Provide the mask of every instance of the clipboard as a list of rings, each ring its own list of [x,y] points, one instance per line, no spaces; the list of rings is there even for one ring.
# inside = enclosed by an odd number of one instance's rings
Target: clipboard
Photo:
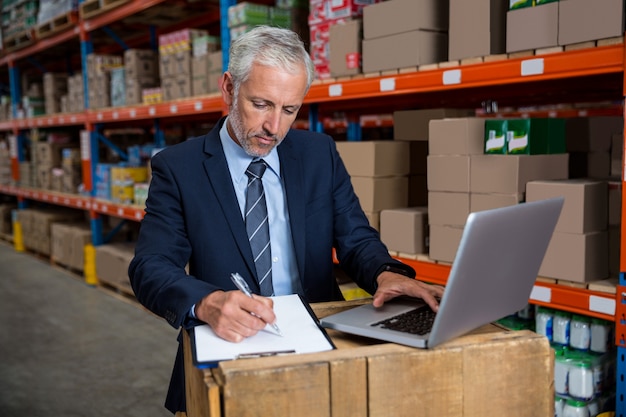
[[[194,366],[201,368],[214,368],[222,361],[240,359],[277,356],[291,354],[312,353],[336,349],[334,344],[308,304],[297,294],[272,297],[278,325],[283,333],[282,337],[276,334],[272,327],[268,325],[254,336],[245,339],[238,343],[229,342],[216,335],[208,324],[197,326],[190,330],[191,351]]]

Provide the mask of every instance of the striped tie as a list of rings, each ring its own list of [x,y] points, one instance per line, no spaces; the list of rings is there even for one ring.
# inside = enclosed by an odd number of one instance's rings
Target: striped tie
[[[270,237],[268,215],[264,190],[262,182],[262,177],[267,167],[267,165],[263,159],[252,161],[245,172],[248,177],[248,183],[246,196],[245,220],[247,233],[254,258],[261,295],[266,296],[270,296],[274,295],[272,281]]]

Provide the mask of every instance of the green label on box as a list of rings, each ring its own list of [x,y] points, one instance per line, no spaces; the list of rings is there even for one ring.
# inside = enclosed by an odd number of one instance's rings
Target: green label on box
[[[485,120],[485,141],[484,154],[506,154],[507,145],[506,147],[507,120],[500,119]]]
[[[509,0],[509,8],[510,10],[527,7],[531,7],[535,5],[535,0]]]
[[[555,2],[557,2],[560,0],[535,0],[535,5],[538,6],[544,4]]]
[[[531,121],[528,119],[513,119],[509,120],[507,132],[507,153],[512,154],[529,154],[531,150],[530,142],[531,140],[530,133]],[[533,136],[533,140],[538,139]]]

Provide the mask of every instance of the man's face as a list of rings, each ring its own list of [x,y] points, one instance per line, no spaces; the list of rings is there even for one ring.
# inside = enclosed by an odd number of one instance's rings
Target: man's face
[[[250,156],[259,157],[267,156],[273,148],[281,143],[295,119],[304,99],[306,92],[306,73],[303,69],[295,75],[275,68],[254,64],[247,81],[241,84],[238,95],[234,97],[234,90],[230,74],[226,72],[223,79],[222,92],[225,103],[229,106],[228,130],[231,136]]]

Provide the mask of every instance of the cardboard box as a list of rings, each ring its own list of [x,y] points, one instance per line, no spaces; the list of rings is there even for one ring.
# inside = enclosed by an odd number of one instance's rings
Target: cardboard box
[[[143,100],[143,90],[149,88],[153,88],[159,85],[159,81],[151,77],[145,78],[126,78],[126,105],[142,104]]]
[[[564,45],[614,37],[622,37],[624,33],[624,4],[622,0],[596,0],[592,1],[584,0],[567,0],[559,3],[558,38],[558,45]]]
[[[363,60],[362,64],[364,73],[399,69],[440,62],[447,60],[447,34],[435,32],[417,30],[383,37],[364,40],[362,45],[363,51]]]
[[[541,180],[528,182],[526,186],[526,201],[536,201],[561,196],[565,199],[555,231],[566,233],[586,233],[606,230],[608,225],[608,184],[604,181],[598,181],[582,179],[578,180],[569,180],[555,181]]]
[[[408,177],[404,176],[402,177],[398,176],[396,177],[383,177],[379,178],[367,177],[352,177],[352,183],[356,194],[359,199],[362,209],[367,212],[377,212],[386,209],[407,207],[408,201]]]
[[[565,125],[567,142],[567,152],[576,152],[603,151],[607,152],[611,150],[611,145],[615,134],[622,134],[624,127],[624,121],[623,117],[611,116],[597,116],[595,117],[586,117],[568,118]]]
[[[385,244],[389,250],[407,254],[418,254],[427,253],[428,245],[428,207],[408,207],[410,208],[393,209],[389,209],[381,211],[380,216],[380,233],[381,239]]]
[[[429,0],[394,0],[371,5],[364,8],[363,13],[363,21],[364,39],[370,39],[419,30],[426,30],[447,32],[449,19],[449,9],[447,1]]]
[[[410,152],[409,142],[393,141],[348,141],[346,142],[336,142],[337,149],[345,165],[348,172],[351,176],[369,177],[402,176],[408,175],[409,172]]]
[[[474,110],[445,108],[436,108],[432,109],[400,110],[393,112],[394,140],[402,140],[425,141],[429,141],[429,123],[433,120],[448,118],[467,117],[474,115]]]
[[[56,167],[61,165],[61,159],[62,149],[63,145],[54,143],[44,142],[34,142],[34,151],[35,155],[34,161],[36,165],[45,165],[49,167]]]
[[[79,223],[53,223],[51,227],[51,260],[62,265],[67,266],[75,270],[80,271],[84,271],[84,246],[92,242],[92,235],[91,230],[88,225]]]
[[[456,119],[449,119],[431,120],[429,126],[429,155],[468,155],[483,154],[483,139],[485,127],[485,120],[478,118],[458,118]]]
[[[17,210],[17,206],[13,204],[0,204],[0,233],[7,235],[12,235],[13,231],[13,210]]]
[[[124,52],[124,66],[127,78],[159,78],[159,59],[158,54],[156,51],[148,49],[129,49]]]
[[[507,7],[505,3],[500,0],[450,0],[449,55],[449,60],[458,60],[475,57],[506,53],[506,15]]]
[[[428,214],[429,224],[434,225],[442,225],[463,227],[470,212],[470,193],[440,192],[429,192],[428,197]]]
[[[431,224],[429,227],[429,258],[433,260],[452,263],[454,261],[461,239],[463,232],[463,227],[442,225],[435,225]]]
[[[100,245],[96,246],[95,251],[96,275],[98,280],[114,286],[128,290],[132,292],[128,275],[128,268],[130,263],[134,256],[134,242],[124,242],[122,243],[113,243]]]
[[[490,194],[472,193],[470,196],[470,212],[475,212],[487,210],[516,205],[524,201],[524,194]]]
[[[520,51],[551,47],[559,45],[559,6],[562,2],[555,2],[536,7],[524,8],[513,10],[507,12],[506,41],[506,50],[508,53]]]
[[[470,166],[470,159],[477,156],[430,155],[427,160],[428,172],[427,177],[428,191],[434,191],[457,192],[470,192],[470,177],[471,173]]]
[[[354,20],[339,24],[330,26],[329,52],[329,64],[331,76],[336,77],[353,75],[361,73],[361,57],[362,25],[361,20]]]
[[[555,232],[549,244],[542,264],[539,271],[539,276],[575,282],[588,282],[608,278],[608,232],[606,231],[593,232],[581,234],[571,233]]]
[[[554,155],[480,155],[472,156],[471,171],[469,176],[470,188],[472,193],[520,194],[525,192],[526,184],[530,181],[544,179],[568,179],[568,154],[556,154]]]
[[[391,409],[395,416],[415,415],[415,409],[428,416],[450,415],[461,417],[485,415],[492,412],[496,415],[511,414],[510,410],[525,410],[525,415],[546,416],[553,412],[554,398],[552,391],[554,354],[546,337],[530,331],[508,332],[488,327],[449,342],[434,350],[416,349],[390,343],[365,345],[364,341],[331,332],[338,349],[329,352],[221,362],[216,369],[197,369],[191,363],[190,338],[186,331],[183,336],[186,384],[188,388],[187,407],[189,416],[211,415],[210,410],[222,410],[220,415],[227,417],[272,416],[295,415],[306,417],[339,416],[388,416]],[[332,303],[324,303],[321,311],[312,306],[319,318],[327,309],[332,313],[342,311],[323,307]],[[515,391],[516,395],[507,396],[507,401],[492,390],[496,385],[502,393]],[[441,375],[436,378],[425,378],[424,375]],[[360,300],[341,303],[348,306]]]

